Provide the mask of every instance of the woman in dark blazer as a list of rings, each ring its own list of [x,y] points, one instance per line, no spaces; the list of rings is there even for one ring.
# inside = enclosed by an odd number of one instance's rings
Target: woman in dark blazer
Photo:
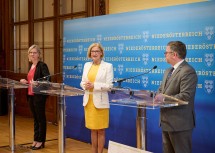
[[[34,120],[34,140],[30,148],[34,150],[37,150],[45,147],[46,133],[46,117],[45,113],[46,99],[46,95],[41,95],[33,93],[31,83],[33,82],[31,81],[42,80],[41,78],[45,77],[50,75],[49,70],[47,66],[44,62],[40,61],[40,49],[37,45],[33,45],[29,48],[28,53],[29,62],[31,62],[30,68],[27,76],[27,80],[25,79],[21,79],[20,82],[23,83],[29,84],[28,93],[28,100],[31,112],[32,112]]]

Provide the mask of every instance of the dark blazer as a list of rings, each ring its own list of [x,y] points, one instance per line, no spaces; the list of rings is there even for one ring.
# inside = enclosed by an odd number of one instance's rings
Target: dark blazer
[[[48,76],[50,75],[49,70],[47,64],[43,63],[45,62],[39,61],[36,66],[36,68],[34,76],[34,81],[39,81],[37,80],[42,81],[46,81],[44,80],[50,81],[50,77],[43,78],[43,77]],[[37,93],[38,92],[36,88],[35,87],[34,92]],[[42,94],[42,95],[39,96],[43,96],[45,99],[47,96]],[[44,86],[44,90],[46,89]],[[36,96],[38,94],[35,94],[35,95]],[[40,89],[42,88],[41,86]],[[31,68],[31,65],[30,66]]]
[[[43,77],[48,76],[50,75],[49,70],[47,66],[44,62],[40,61],[39,61],[36,66],[36,68],[34,76],[34,81],[37,81],[38,79],[42,80]],[[50,77],[48,77],[44,80],[50,81]]]
[[[169,79],[168,83],[165,85],[168,73],[169,73],[170,69],[168,69],[165,71],[161,86],[158,90],[159,93],[161,93],[189,102],[188,105],[179,106],[166,108],[161,108],[160,111],[160,127],[161,125],[163,131],[180,131],[189,130],[195,127],[195,119],[194,102],[196,87],[198,79],[194,68],[191,66],[185,61],[183,62],[182,62]]]

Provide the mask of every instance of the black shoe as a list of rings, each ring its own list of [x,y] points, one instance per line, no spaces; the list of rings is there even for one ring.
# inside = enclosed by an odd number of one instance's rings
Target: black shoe
[[[32,150],[36,150],[41,149],[45,147],[45,143],[43,141],[40,146],[36,147],[35,145],[32,149]]]
[[[29,146],[30,149],[34,148],[36,146],[36,142],[34,146],[33,145]]]
[[[36,146],[32,146],[32,145],[28,148],[32,149]]]

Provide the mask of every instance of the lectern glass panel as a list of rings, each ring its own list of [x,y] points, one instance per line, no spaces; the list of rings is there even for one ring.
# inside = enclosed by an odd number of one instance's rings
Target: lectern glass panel
[[[184,105],[188,104],[188,102],[180,100],[176,98],[163,94],[163,98],[164,97],[162,101],[158,101],[154,99],[155,95],[155,92],[150,91],[146,90],[134,90],[126,88],[112,88],[109,93],[110,101],[111,104],[114,105],[120,105],[124,106],[142,108],[153,109],[163,107],[170,107],[175,106]]]
[[[18,81],[7,78],[0,78],[0,88],[6,89],[10,92],[8,94],[9,99],[8,104],[9,126],[10,130],[9,131],[9,147],[11,151],[15,153],[15,152],[19,151],[19,146],[18,148],[15,144],[15,110],[15,104],[14,106],[15,96],[14,89],[28,88],[29,87],[28,84],[23,84]],[[25,149],[28,150],[30,149]]]
[[[0,88],[6,88],[7,89],[12,88],[16,89],[23,88],[28,88],[28,84],[25,84],[21,83],[18,81],[7,78],[0,78]]]
[[[146,124],[147,120],[146,114],[146,110],[162,108],[163,107],[174,107],[188,104],[188,102],[184,101],[178,99],[164,94],[161,96],[163,100],[155,100],[155,92],[150,91],[146,90],[135,90],[128,88],[111,88],[109,92],[109,96],[110,102],[111,105],[115,105],[129,107],[133,107],[137,108],[136,128],[137,144],[137,148],[139,148],[143,150],[146,150]]]
[[[43,94],[57,96],[61,95],[68,96],[76,96],[83,95],[84,93],[84,91],[80,89],[66,85],[62,83],[55,83],[44,81],[35,81],[32,83],[33,91],[36,94]]]
[[[84,91],[80,89],[66,85],[63,83],[55,83],[44,81],[35,81],[31,84],[32,86],[33,92],[36,94],[42,94],[46,95],[57,96],[58,98],[58,136],[58,152],[61,153],[65,153],[65,129],[64,129],[66,125],[65,122],[65,109],[66,111],[65,102],[65,96],[80,96],[84,94]]]

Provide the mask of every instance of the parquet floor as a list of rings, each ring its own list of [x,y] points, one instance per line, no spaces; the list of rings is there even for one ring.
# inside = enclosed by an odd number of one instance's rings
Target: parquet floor
[[[31,118],[27,118],[19,116],[15,116],[15,142],[18,149],[17,148],[15,152],[10,151],[9,144],[9,131],[8,116],[0,116],[0,153],[58,153],[58,128],[57,126],[50,123],[47,124],[47,140],[45,144],[45,148],[43,149],[32,151],[34,150],[26,150],[25,148],[31,144],[33,135],[33,119]],[[73,139],[67,138],[66,141],[65,153],[91,153],[91,145],[83,142],[78,141]],[[106,148],[103,152],[104,153],[108,153],[107,149]]]

